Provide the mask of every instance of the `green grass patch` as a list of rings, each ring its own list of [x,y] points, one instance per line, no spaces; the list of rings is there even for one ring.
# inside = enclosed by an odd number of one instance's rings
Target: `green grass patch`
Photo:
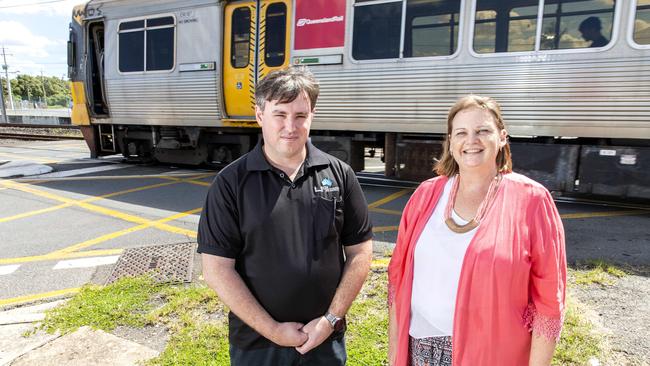
[[[165,366],[188,365],[195,365],[226,366],[230,364],[229,356],[228,331],[226,323],[206,323],[190,322],[173,334],[166,348],[158,357],[148,361],[148,365]]]
[[[218,299],[212,290],[203,284],[177,285],[156,285],[147,277],[122,279],[107,287],[86,286],[66,304],[47,313],[42,327],[51,332],[59,330],[65,333],[86,325],[109,332],[117,326],[144,327],[150,325],[165,326],[171,335],[165,350],[155,358],[146,363],[154,366],[191,365],[229,366],[228,342],[227,309]],[[385,268],[380,267],[372,270],[366,283],[347,315],[348,327],[346,338],[349,366],[367,366],[386,365],[388,348],[387,273]],[[603,359],[603,337],[595,333],[593,325],[586,319],[583,306],[570,298],[562,336],[553,360],[553,365],[583,365],[592,357]],[[609,276],[616,276],[603,267],[598,265]]]
[[[352,366],[379,365],[387,364],[388,343],[387,280],[387,273],[385,269],[373,269],[370,273],[369,277],[357,299],[353,304],[347,316],[348,328],[346,335],[346,344],[348,355],[348,364]]]
[[[615,284],[615,279],[624,277],[628,274],[621,269],[603,260],[591,260],[582,265],[579,265],[577,270],[575,272],[575,280],[576,284],[581,285],[600,284],[598,285],[607,286]]]
[[[586,365],[590,358],[594,358],[602,360],[604,355],[604,341],[602,335],[595,332],[593,324],[585,318],[583,306],[577,303],[570,297],[567,302],[568,306],[561,338],[556,348],[552,364],[555,365]]]
[[[59,330],[63,333],[74,331],[83,326],[89,326],[95,329],[109,331],[120,325],[137,327],[146,324],[146,315],[151,306],[149,302],[150,296],[156,292],[156,286],[150,278],[146,277],[126,278],[105,287],[90,285],[84,286],[79,293],[62,306],[53,309],[47,312],[41,327],[49,333]]]

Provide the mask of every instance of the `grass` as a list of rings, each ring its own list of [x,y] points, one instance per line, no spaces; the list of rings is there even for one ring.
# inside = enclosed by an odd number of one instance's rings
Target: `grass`
[[[579,266],[579,270],[575,272],[575,280],[576,284],[581,285],[600,284],[598,285],[607,286],[615,284],[615,279],[624,277],[628,274],[619,268],[603,260],[591,260],[582,265]]]
[[[595,333],[593,324],[585,317],[585,307],[569,297],[567,300],[567,312],[565,316],[564,326],[561,338],[556,348],[552,364],[555,365],[585,365],[590,359],[594,358],[602,360],[604,355],[604,341],[602,335]]]
[[[152,307],[148,300],[156,291],[156,286],[150,278],[145,277],[126,278],[105,287],[90,285],[84,286],[76,296],[62,306],[51,310],[47,313],[44,321],[41,326],[45,330],[50,333],[58,330],[65,334],[75,330],[82,326],[89,326],[95,329],[110,331],[121,325],[125,326],[140,327],[146,324],[146,313]]]
[[[166,327],[171,335],[166,348],[158,357],[148,361],[148,365],[209,365],[214,366],[229,365],[228,345],[227,308],[218,300],[213,291],[202,284],[178,285],[155,285],[146,277],[132,279],[126,278],[106,287],[88,286],[64,305],[49,312],[41,327],[49,331],[60,330],[65,333],[85,325],[109,331],[120,325],[139,327],[156,325]],[[387,275],[385,267],[373,268],[362,291],[349,312],[346,339],[349,366],[374,366],[387,364],[387,336],[388,318],[386,304]],[[583,365],[591,358],[603,359],[604,351],[603,338],[594,331],[594,326],[586,319],[584,306],[570,298],[562,336],[553,360],[553,365]],[[608,275],[613,276],[607,266],[597,265]]]

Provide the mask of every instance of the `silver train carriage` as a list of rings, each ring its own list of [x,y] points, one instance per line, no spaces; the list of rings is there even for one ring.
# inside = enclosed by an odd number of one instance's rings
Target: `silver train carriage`
[[[458,97],[469,93],[492,96],[502,104],[511,139],[515,169],[534,177],[553,191],[650,198],[650,0],[253,0],[231,1],[203,0],[92,0],[74,9],[68,46],[69,70],[74,100],[73,123],[80,126],[93,156],[121,153],[128,158],[185,164],[228,163],[254,146],[260,133],[254,120],[254,83],[272,70],[293,65],[307,65],[318,78],[322,89],[312,130],[312,141],[323,149],[349,162],[357,171],[363,169],[365,149],[381,148],[388,176],[414,180],[429,178],[434,159],[439,156],[447,111]]]

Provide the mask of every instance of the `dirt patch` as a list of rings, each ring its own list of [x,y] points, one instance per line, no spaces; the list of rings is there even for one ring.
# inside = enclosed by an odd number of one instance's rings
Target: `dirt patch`
[[[577,299],[591,308],[597,315],[599,322],[602,326],[610,349],[610,359],[604,361],[604,365],[650,365],[650,267],[630,267],[625,268],[630,274],[614,280],[612,284],[604,286],[599,284],[581,285],[572,286],[571,292]]]

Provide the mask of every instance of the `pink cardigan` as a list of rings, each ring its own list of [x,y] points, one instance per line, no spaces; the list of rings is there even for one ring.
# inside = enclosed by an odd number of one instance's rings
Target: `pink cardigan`
[[[564,232],[559,214],[550,194],[544,187],[522,175],[511,173],[504,176],[494,201],[466,251],[459,280],[453,325],[453,365],[489,366],[528,365],[532,332],[558,341],[562,325],[565,301],[566,267]],[[414,193],[405,208],[401,219],[397,241],[389,266],[389,306],[394,307],[397,315],[398,339],[395,366],[407,366],[411,296],[413,276],[413,255],[416,244],[441,195],[448,178],[441,176],[423,182]]]

